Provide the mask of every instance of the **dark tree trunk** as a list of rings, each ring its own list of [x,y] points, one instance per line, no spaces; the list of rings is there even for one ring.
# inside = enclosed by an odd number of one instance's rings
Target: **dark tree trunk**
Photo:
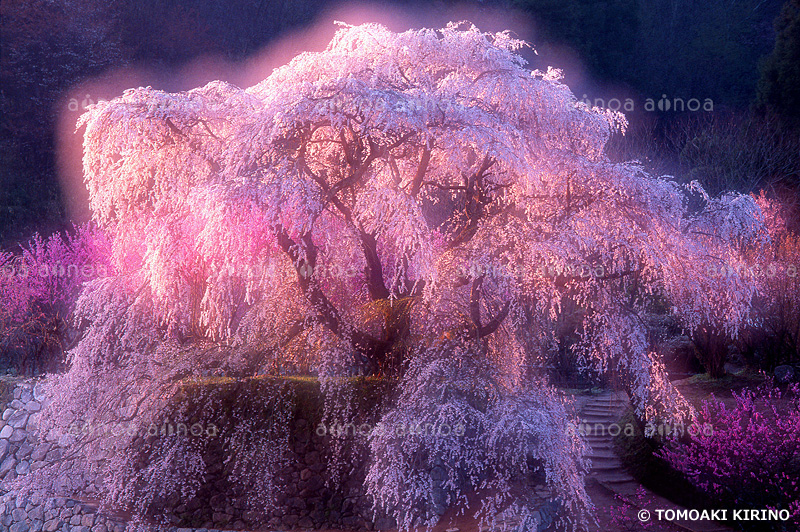
[[[722,378],[725,374],[724,366],[727,359],[728,351],[728,340],[726,335],[715,328],[710,326],[705,326],[698,329],[694,335],[694,339],[698,352],[698,357],[711,378],[716,379]]]

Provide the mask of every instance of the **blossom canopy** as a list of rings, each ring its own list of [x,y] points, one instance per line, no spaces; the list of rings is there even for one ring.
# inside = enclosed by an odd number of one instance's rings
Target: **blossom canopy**
[[[276,362],[296,368],[312,367],[323,378],[343,377],[351,367],[397,379],[402,391],[386,418],[470,415],[483,429],[466,450],[435,442],[426,447],[431,459],[461,453],[471,478],[478,483],[493,462],[499,491],[526,467],[524,460],[490,450],[499,441],[539,459],[561,498],[585,509],[580,438],[557,435],[569,423],[563,400],[548,386],[544,363],[559,347],[558,327],[568,308],[576,309],[578,342],[568,346],[584,367],[620,373],[642,418],[687,415],[689,407],[672,385],[650,343],[643,315],[654,297],[664,298],[688,330],[713,324],[734,335],[747,320],[754,287],[740,278],[708,273],[745,263],[742,246],[762,238],[761,212],[751,197],[732,193],[710,198],[699,184],[681,185],[671,178],[649,175],[639,163],[611,161],[604,149],[611,135],[626,128],[624,115],[578,102],[555,69],[529,71],[518,51],[525,44],[507,32],[485,33],[464,22],[445,27],[396,33],[376,24],[342,26],[324,52],[302,54],[247,90],[219,81],[177,95],[142,87],[91,107],[78,122],[84,129],[84,168],[95,222],[112,235],[114,275],[87,284],[78,308],[93,324],[72,355],[72,373],[104,367],[122,383],[148,373],[158,394],[179,377],[200,372],[212,359],[231,373],[260,371]],[[404,508],[397,519],[411,527],[403,478],[410,478],[409,444],[377,436],[371,443],[375,464],[367,480],[381,505]],[[449,396],[431,383],[463,382],[458,372],[468,372],[489,406],[474,412],[461,384]]]

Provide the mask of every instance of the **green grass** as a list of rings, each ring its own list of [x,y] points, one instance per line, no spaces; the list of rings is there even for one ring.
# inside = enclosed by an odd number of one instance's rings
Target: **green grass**
[[[678,390],[696,407],[700,406],[701,402],[713,395],[719,398],[732,398],[732,392],[738,392],[746,388],[755,388],[763,384],[766,379],[765,374],[745,369],[735,374],[726,374],[723,378],[713,379],[706,373],[698,374],[676,383]]]
[[[555,384],[554,387],[559,391],[566,395],[597,395],[603,393],[608,390],[603,388],[595,386],[581,387],[573,387],[562,385]]]

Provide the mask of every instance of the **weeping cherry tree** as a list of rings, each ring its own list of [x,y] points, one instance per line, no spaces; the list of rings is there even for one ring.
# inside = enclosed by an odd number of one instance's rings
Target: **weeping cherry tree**
[[[383,425],[465,426],[464,434],[399,436],[389,429],[371,434],[366,488],[378,508],[395,517],[402,528],[435,523],[442,507],[465,502],[470,489],[486,494],[475,514],[488,520],[510,504],[527,507],[525,484],[535,470],[562,505],[562,517],[577,525],[593,508],[584,488],[585,444],[574,430],[569,401],[549,384],[544,362],[559,345],[556,326],[566,304],[579,309],[578,340],[569,350],[582,368],[618,374],[640,418],[672,420],[691,415],[691,409],[671,384],[648,336],[643,314],[654,297],[663,298],[688,331],[711,325],[732,336],[748,321],[753,287],[734,276],[711,273],[745,264],[743,249],[763,235],[760,210],[749,196],[730,194],[710,198],[697,182],[685,187],[671,178],[650,175],[636,162],[612,162],[603,150],[610,136],[626,128],[624,115],[578,102],[555,69],[529,71],[518,51],[525,44],[506,33],[486,33],[465,23],[396,33],[378,25],[342,26],[324,52],[301,54],[247,90],[219,81],[180,94],[139,87],[89,109],[78,122],[84,130],[84,167],[94,221],[113,237],[113,274],[87,283],[77,309],[87,325],[80,343],[69,355],[70,371],[51,380],[52,403],[41,426],[57,435],[78,415],[97,426],[125,419],[146,424],[187,379],[215,373],[241,377],[265,373],[314,372],[334,404],[346,405],[348,377],[355,373],[386,378],[396,389],[382,414]],[[162,465],[189,492],[203,461],[188,450],[175,448]],[[120,461],[109,474],[109,500],[125,502],[125,475],[144,475]],[[92,449],[110,445],[123,451],[129,441],[101,437],[83,441],[81,467],[91,468]],[[268,475],[272,458],[262,456],[246,466]],[[431,479],[431,467],[443,469],[443,479]]]

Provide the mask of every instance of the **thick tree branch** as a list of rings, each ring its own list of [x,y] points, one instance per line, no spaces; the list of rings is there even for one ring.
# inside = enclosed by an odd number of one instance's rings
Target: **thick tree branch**
[[[383,277],[382,266],[377,250],[377,243],[374,235],[367,232],[359,228],[360,241],[366,262],[365,273],[368,289],[371,299],[374,301],[388,298],[390,294]]]
[[[383,275],[381,262],[377,250],[377,243],[374,235],[367,232],[360,228],[357,229],[366,264],[365,275],[371,299],[376,300],[389,298],[389,291],[386,287]],[[352,212],[332,191],[325,180],[310,169],[305,161],[305,146],[301,146],[298,162],[302,170],[308,173],[326,194],[328,199],[339,211],[344,217],[348,224],[355,228]]]
[[[481,325],[480,320],[480,305],[481,287],[484,276],[481,275],[473,280],[470,296],[470,301],[469,308],[470,318],[477,329],[480,329]]]
[[[187,137],[187,135],[179,128],[175,125],[169,117],[165,118],[165,122],[171,130],[177,134],[182,137]]]
[[[300,248],[288,234],[285,228],[279,227],[277,233],[277,238],[279,246],[291,259],[295,267],[299,285],[307,300],[317,313],[320,320],[325,326],[335,334],[340,334],[342,331],[340,314],[317,285],[312,279],[313,270],[316,265],[317,250],[308,234],[303,237],[305,248],[305,256],[300,252]]]
[[[464,212],[468,220],[467,224],[455,237],[448,245],[448,249],[452,249],[471,240],[476,233],[479,227],[480,221],[485,213],[485,208],[491,201],[491,199],[484,189],[484,179],[489,169],[497,162],[492,157],[486,155],[477,171],[469,177],[464,174]]]
[[[328,195],[330,197],[334,196],[344,189],[359,183],[366,174],[375,160],[382,156],[387,152],[401,145],[408,140],[412,134],[410,133],[402,136],[394,142],[386,146],[382,146],[369,137],[367,139],[370,148],[369,153],[365,159],[357,164],[355,160],[350,155],[348,150],[345,148],[346,159],[353,170],[351,174],[338,182],[330,188]]]
[[[510,309],[510,305],[508,300],[503,306],[498,314],[485,325],[481,325],[480,312],[480,301],[484,276],[482,275],[473,280],[470,296],[470,301],[469,308],[470,318],[474,326],[478,338],[483,338],[495,332],[506,318]]]
[[[385,285],[380,258],[377,252],[377,243],[373,234],[366,232],[361,228],[357,228],[366,263],[365,274],[371,299],[376,300],[389,298],[389,292]],[[314,173],[304,161],[304,147],[298,160],[303,170],[307,172],[326,194],[331,202],[340,212],[351,226],[355,227],[351,211],[335,194],[331,194],[330,188],[323,178]]]
[[[338,336],[347,339],[356,350],[364,354],[369,359],[372,366],[379,366],[381,361],[381,354],[387,349],[387,341],[379,340],[365,333],[346,326],[343,321],[339,312],[330,301],[312,277],[314,267],[316,266],[317,250],[309,234],[303,236],[305,255],[301,253],[300,247],[288,234],[285,228],[279,226],[276,233],[279,246],[290,258],[295,266],[299,285],[305,297],[317,314],[317,318],[325,327]]]
[[[486,324],[478,328],[478,337],[481,338],[488,336],[496,331],[508,315],[510,308],[510,303],[507,301],[496,316]]]
[[[423,149],[422,156],[415,176],[412,184],[410,193],[412,197],[417,197],[423,183],[423,179],[427,171],[430,161],[432,150],[426,145]]]

